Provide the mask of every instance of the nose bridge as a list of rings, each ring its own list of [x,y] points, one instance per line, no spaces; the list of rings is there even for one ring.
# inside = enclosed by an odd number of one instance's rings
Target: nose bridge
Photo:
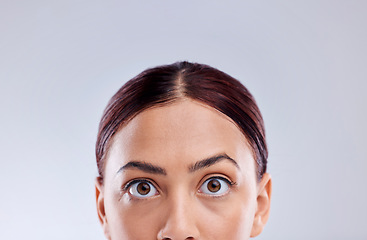
[[[182,189],[176,189],[177,191],[167,196],[166,220],[164,220],[164,224],[159,234],[158,239],[170,239],[175,240],[198,239],[199,235],[198,229],[196,225],[196,214],[195,199],[191,195],[187,193]]]

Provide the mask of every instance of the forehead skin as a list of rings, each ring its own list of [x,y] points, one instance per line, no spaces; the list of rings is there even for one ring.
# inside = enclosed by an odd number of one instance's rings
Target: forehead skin
[[[187,161],[178,161],[178,159],[190,159],[196,161],[218,153],[226,153],[233,158],[238,155],[242,155],[240,159],[246,158],[245,162],[237,161],[240,166],[243,165],[247,173],[250,167],[256,174],[254,164],[247,164],[255,161],[247,161],[249,158],[253,159],[250,147],[245,137],[233,121],[228,117],[214,109],[199,102],[188,99],[184,99],[172,104],[161,107],[152,108],[144,111],[131,120],[128,124],[118,131],[113,140],[107,159],[111,161],[111,155],[130,157],[132,159],[122,159],[117,166],[116,172],[123,162],[128,162],[128,160],[139,160],[153,162],[161,166],[188,167]]]
[[[165,211],[167,205],[174,206],[173,200],[190,202],[196,210],[190,218],[190,222],[200,234],[200,239],[248,239],[250,235],[254,213],[256,209],[256,181],[255,162],[245,137],[234,123],[228,117],[214,109],[198,102],[188,99],[184,99],[168,105],[149,109],[139,114],[120,130],[116,134],[107,157],[104,182],[106,216],[109,222],[112,239],[156,239],[157,233],[166,227],[168,219],[171,219],[170,213]],[[229,161],[223,161],[204,171],[224,171],[233,177],[237,184],[236,190],[222,200],[201,200],[203,204],[195,205],[197,201],[191,201],[190,195],[186,194],[192,183],[199,182],[203,175],[200,171],[194,174],[187,171],[188,167],[198,161],[224,152],[238,163],[239,169]],[[166,170],[166,176],[147,176],[155,179],[169,198],[159,198],[145,201],[138,206],[128,201],[121,201],[118,197],[121,190],[121,185],[132,177],[147,177],[138,171],[128,169],[128,173],[116,174],[119,169],[130,161],[138,160],[156,165]],[[144,226],[144,233],[138,229]],[[157,209],[158,213],[150,209]],[[192,188],[197,190],[196,185]],[[131,176],[130,172],[134,172]]]

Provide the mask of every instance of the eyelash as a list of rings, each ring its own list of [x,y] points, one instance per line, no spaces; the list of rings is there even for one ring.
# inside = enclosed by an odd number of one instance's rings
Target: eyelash
[[[202,184],[203,184],[207,181],[213,179],[219,179],[224,181],[230,185],[228,186],[233,186],[237,184],[237,183],[228,179],[224,177],[218,176],[214,176],[207,178],[205,181],[204,180],[200,186],[202,186]]]
[[[137,183],[146,182],[152,184],[155,188],[155,184],[151,181],[153,180],[147,179],[141,178],[143,179],[134,179],[125,184],[122,190],[125,192],[129,190],[129,189],[132,185]]]
[[[199,192],[200,195],[203,195],[207,197],[215,198],[219,198],[227,194],[233,187],[233,186],[237,184],[236,182],[232,181],[227,178],[219,176],[211,176],[206,179],[201,183],[198,191],[202,191],[201,188],[205,186],[204,185],[206,182],[207,184],[212,180],[216,180],[223,181],[228,185],[224,187],[229,189],[225,192],[221,194],[217,194],[222,188],[222,184],[219,190],[211,194],[203,192]]]
[[[128,192],[133,185],[137,183],[141,183],[145,182],[152,185],[157,191],[158,193],[160,192],[156,186],[156,184],[150,179],[140,178],[142,179],[134,179],[125,184],[123,188],[122,189],[123,192]],[[202,181],[199,187],[199,190],[203,185],[203,184],[211,180],[216,179],[224,181],[227,183],[229,188],[231,188],[237,184],[236,182],[232,181],[227,178],[220,176],[211,176]],[[226,194],[226,193],[219,195],[213,195],[202,193],[199,194],[206,195],[209,197],[214,197],[212,198],[220,197]],[[149,197],[145,198],[140,198],[135,196],[131,196],[132,199],[137,200],[142,200],[149,199]]]

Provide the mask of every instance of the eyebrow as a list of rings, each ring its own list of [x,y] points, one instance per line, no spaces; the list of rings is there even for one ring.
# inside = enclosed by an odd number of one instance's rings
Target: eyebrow
[[[138,161],[130,161],[119,169],[116,174],[117,174],[127,169],[137,169],[147,173],[149,173],[161,175],[167,175],[166,170],[163,168],[149,163]],[[240,169],[240,168],[236,161],[224,153],[225,154],[220,154],[210,157],[204,159],[197,162],[189,167],[188,169],[190,173],[206,168],[207,168],[219,162],[224,160],[228,160],[236,166],[236,168]]]
[[[161,175],[167,175],[166,171],[162,168],[149,163],[137,161],[130,161],[119,169],[117,172],[117,174],[127,169],[137,169],[147,173],[149,173]]]
[[[236,168],[240,169],[240,168],[236,161],[230,157],[226,154],[219,154],[202,160],[197,162],[188,168],[190,173],[200,170],[204,168],[207,168],[219,162],[224,160],[228,160],[236,166]]]

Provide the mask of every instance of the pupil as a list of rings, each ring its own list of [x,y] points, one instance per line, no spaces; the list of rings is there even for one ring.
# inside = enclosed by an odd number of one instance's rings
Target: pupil
[[[143,195],[147,195],[150,191],[150,187],[149,184],[145,183],[139,183],[137,187],[137,192],[138,190],[139,194]]]
[[[216,192],[220,190],[221,189],[221,185],[219,181],[217,180],[211,180],[210,182],[209,180],[208,187],[209,191],[212,192]]]

